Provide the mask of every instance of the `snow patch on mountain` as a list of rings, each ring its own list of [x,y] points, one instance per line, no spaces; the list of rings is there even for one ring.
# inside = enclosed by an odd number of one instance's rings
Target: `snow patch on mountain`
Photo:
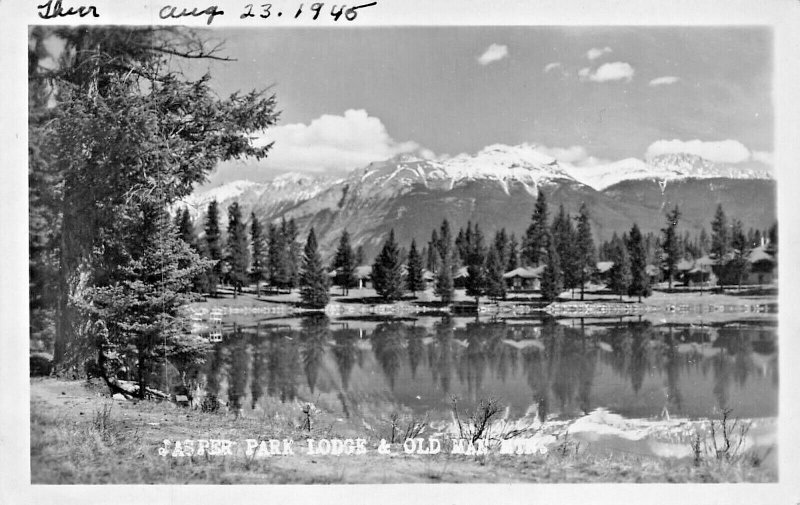
[[[182,203],[192,208],[205,210],[208,204],[214,200],[221,202],[236,199],[247,193],[251,193],[257,196],[261,194],[266,188],[265,184],[253,182],[246,180],[236,180],[210,189],[206,191],[193,193],[184,199]]]
[[[531,195],[539,194],[537,188],[543,183],[562,180],[575,181],[554,158],[540,153],[534,146],[526,144],[515,146],[496,144],[487,147],[475,154],[461,154],[445,160],[436,161],[419,158],[406,154],[381,162],[372,163],[349,178],[358,184],[369,194],[368,188],[374,188],[374,192],[384,193],[390,190],[401,190],[419,184],[426,188],[450,190],[463,183],[486,180],[497,182],[508,194],[510,184],[514,182],[522,184]]]
[[[757,170],[744,167],[716,164],[698,156],[689,154],[666,154],[646,160],[630,158],[602,165],[588,166],[577,166],[565,165],[566,171],[578,181],[600,191],[619,183],[630,180],[653,180],[663,184],[673,181],[693,178],[697,179],[720,178],[743,179],[772,179],[771,174],[766,170]]]

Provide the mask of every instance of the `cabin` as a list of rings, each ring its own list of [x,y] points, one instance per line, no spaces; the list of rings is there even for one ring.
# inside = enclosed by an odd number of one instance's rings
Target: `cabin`
[[[777,262],[773,254],[768,251],[766,246],[762,245],[751,250],[747,259],[750,266],[748,274],[746,278],[742,283],[752,285],[769,284],[775,282],[777,270]]]
[[[676,266],[677,273],[676,280],[687,286],[698,286],[707,284],[714,278],[711,267],[715,262],[707,256],[696,260],[683,258]]]
[[[535,268],[531,267],[519,267],[502,275],[506,282],[507,289],[510,291],[532,291],[540,288],[540,280],[545,267],[544,265]]]
[[[429,270],[425,269],[423,269],[422,274],[422,278],[426,288],[433,286],[435,282],[435,274]]]
[[[465,288],[469,275],[467,267],[461,267],[454,273],[453,278],[453,284],[454,288]]]
[[[593,277],[596,281],[600,283],[607,284],[610,282],[611,271],[614,265],[614,261],[601,261],[596,263],[596,268]]]

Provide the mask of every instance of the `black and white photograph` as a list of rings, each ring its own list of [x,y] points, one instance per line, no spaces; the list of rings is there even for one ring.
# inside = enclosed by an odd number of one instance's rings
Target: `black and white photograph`
[[[15,389],[2,392],[22,410],[15,428],[25,442],[24,496],[33,503],[62,488],[77,503],[96,503],[106,485],[170,485],[169,504],[194,485],[268,485],[291,503],[301,491],[349,493],[374,489],[401,501],[404,489],[450,503],[476,483],[485,498],[503,501],[497,485],[533,497],[539,483],[570,491],[574,484],[605,484],[580,496],[612,499],[619,484],[659,484],[702,502],[759,497],[772,503],[798,503],[800,496],[789,484],[796,445],[792,342],[793,247],[797,246],[790,180],[797,148],[781,149],[798,125],[780,106],[797,63],[785,63],[786,18],[797,20],[800,3],[775,1],[761,21],[703,22],[611,20],[609,15],[538,19],[514,1],[483,6],[464,22],[430,17],[421,22],[385,20],[398,2],[364,2],[359,5],[282,1],[270,4],[147,4],[137,19],[103,15],[113,4],[48,3],[28,8],[14,35],[26,61],[13,76],[25,115],[6,128],[22,158],[6,166],[23,185],[14,188],[21,237],[17,284],[2,309],[15,317]],[[408,6],[425,15],[422,1]]]

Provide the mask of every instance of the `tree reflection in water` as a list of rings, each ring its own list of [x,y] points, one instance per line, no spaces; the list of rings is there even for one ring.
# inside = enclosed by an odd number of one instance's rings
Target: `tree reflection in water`
[[[468,321],[444,318],[427,326],[401,321],[360,324],[356,330],[338,323],[336,329],[326,316],[302,319],[296,327],[262,325],[250,328],[237,327],[209,352],[204,365],[187,371],[186,377],[200,377],[209,395],[226,395],[230,406],[237,409],[248,403],[253,409],[264,394],[284,401],[313,401],[322,393],[336,396],[348,418],[357,400],[376,395],[411,408],[448,410],[446,404],[451,392],[461,397],[465,408],[489,396],[500,398],[521,412],[532,406],[542,421],[551,415],[570,418],[603,406],[624,414],[651,416],[666,412],[672,415],[711,415],[713,407],[764,405],[777,409],[777,354],[774,326],[708,326],[670,325],[654,326],[646,322],[569,321],[547,318],[518,321]],[[339,374],[321,379],[327,350]],[[754,388],[771,397],[757,403],[758,397],[747,397],[748,388]],[[376,384],[369,375],[379,368],[386,385]],[[768,412],[755,412],[751,415],[775,415]],[[430,375],[418,376],[426,368]],[[413,400],[422,396],[428,403]]]

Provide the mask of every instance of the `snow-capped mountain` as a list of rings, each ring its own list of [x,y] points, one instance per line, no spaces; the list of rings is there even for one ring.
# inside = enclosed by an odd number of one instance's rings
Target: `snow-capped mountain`
[[[684,153],[666,154],[646,160],[631,158],[601,165],[579,167],[566,165],[567,172],[577,180],[600,191],[625,181],[638,180],[654,180],[663,184],[672,181],[691,179],[725,178],[732,179],[772,179],[771,174],[766,170],[758,170],[750,168],[743,168],[730,165],[716,164],[698,156]]]
[[[244,208],[262,207],[269,208],[273,211],[295,203],[307,201],[326,189],[337,180],[323,176],[318,178],[296,173],[285,173],[266,183],[260,183],[242,180],[230,182],[207,190],[194,193],[178,203],[178,207],[188,207],[195,220],[205,212],[209,203],[215,199],[219,204],[221,217],[224,219],[229,203],[235,200]]]
[[[372,186],[382,188],[410,187],[418,184],[428,189],[451,190],[459,185],[476,181],[487,181],[497,183],[508,194],[509,184],[518,183],[532,195],[537,195],[537,186],[542,183],[560,180],[575,181],[554,158],[542,154],[529,145],[510,146],[497,144],[486,147],[474,155],[463,154],[441,161],[428,160],[408,155],[401,155],[382,162],[372,163],[363,169],[355,172],[355,176],[348,178],[348,183],[363,186]]]
[[[339,179],[285,173],[267,184],[238,181],[189,197],[186,201],[201,213],[214,197],[219,202],[223,220],[228,205],[234,200],[238,201],[244,215],[254,212],[264,222],[282,218],[295,218],[302,237],[313,226],[322,251],[332,251],[343,230],[349,230],[354,244],[364,246],[368,254],[375,253],[390,230],[394,228],[398,241],[406,245],[414,238],[420,247],[445,217],[455,230],[466,225],[467,221],[479,222],[487,236],[502,227],[520,236],[528,226],[535,199],[543,188],[547,192],[553,212],[560,205],[574,215],[584,201],[591,210],[593,230],[598,238],[628,229],[635,220],[644,231],[657,231],[663,224],[663,211],[666,206],[680,205],[684,215],[683,221],[690,230],[709,225],[716,203],[722,203],[729,214],[762,229],[774,221],[774,183],[766,173],[716,165],[692,155],[666,155],[645,161],[632,158],[601,166],[575,167],[540,152],[532,145],[507,146],[496,144],[471,155],[463,154],[442,160],[432,160],[406,155],[372,163]]]

